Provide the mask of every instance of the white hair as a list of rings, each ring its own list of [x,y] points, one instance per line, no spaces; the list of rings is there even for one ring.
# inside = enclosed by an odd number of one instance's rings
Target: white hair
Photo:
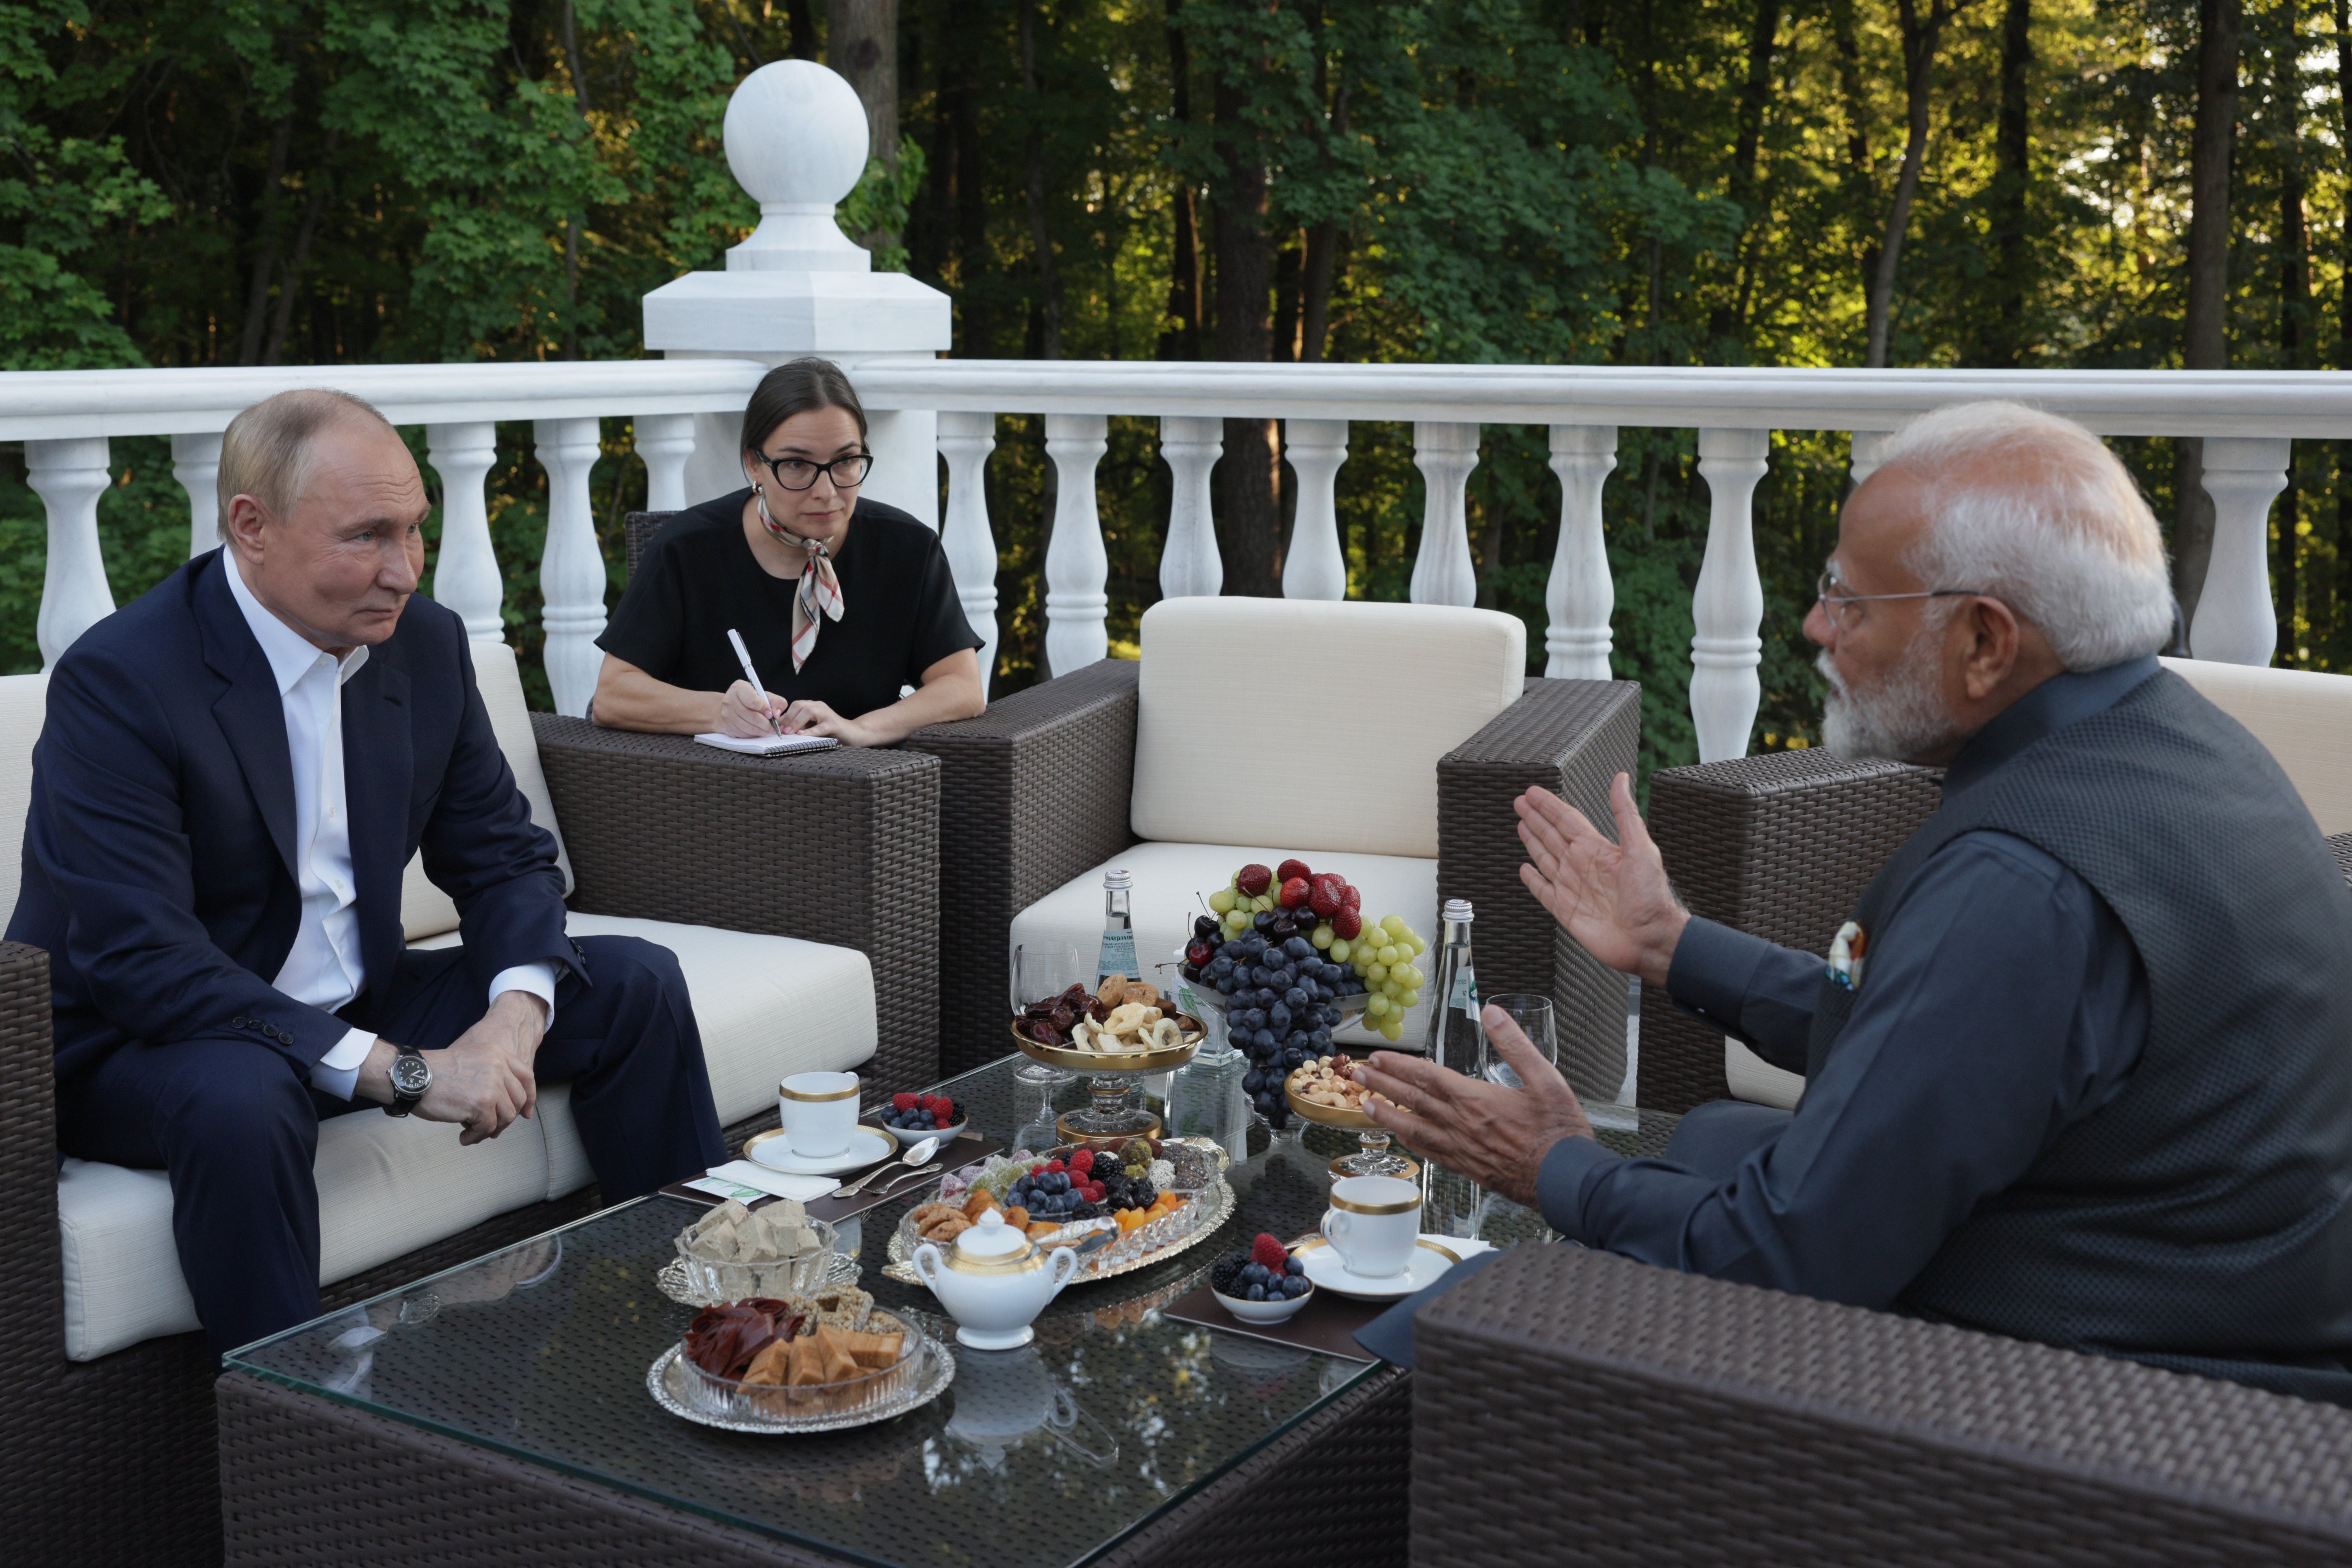
[[[1914,419],[1890,436],[1880,448],[1880,468],[1904,467],[1927,484],[1927,526],[1906,563],[1928,587],[1962,589],[1999,599],[2041,630],[2067,670],[2094,670],[2159,651],[2173,636],[2174,604],[2159,527],[2130,474],[2098,437],[2072,421],[2009,401],[1981,401],[1941,408]]]

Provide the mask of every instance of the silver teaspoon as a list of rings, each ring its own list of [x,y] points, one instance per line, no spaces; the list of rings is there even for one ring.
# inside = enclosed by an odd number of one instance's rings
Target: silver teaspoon
[[[897,1162],[887,1161],[854,1182],[836,1188],[830,1195],[835,1198],[844,1198],[855,1195],[878,1176],[887,1173],[897,1173],[899,1167],[912,1168],[929,1163],[940,1145],[941,1140],[934,1135],[911,1145]]]

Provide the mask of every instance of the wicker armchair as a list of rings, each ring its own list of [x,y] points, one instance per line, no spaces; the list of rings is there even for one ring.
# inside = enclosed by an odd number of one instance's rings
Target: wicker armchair
[[[2189,1563],[2337,1563],[2352,1555],[2352,1411],[2221,1382],[1653,1268],[1580,1247],[1522,1247],[1425,1308],[1417,1320],[1412,1431],[1412,1561],[1423,1568],[1536,1568],[1564,1561],[1738,1563],[2073,1564]]]
[[[880,1048],[867,1074],[877,1089],[936,1079],[936,990],[925,951],[937,918],[936,833],[939,764],[929,756],[899,752],[842,752],[774,760],[735,757],[676,738],[614,733],[572,720],[534,715],[539,748],[577,879],[573,908],[790,936],[859,948],[871,958],[877,991]],[[65,1359],[47,956],[36,948],[0,943],[0,1522],[10,1560],[32,1563],[204,1564],[219,1561],[221,1540],[212,1365],[199,1333],[152,1340],[89,1363]],[[509,1213],[330,1288],[330,1307],[352,1303],[593,1211],[600,1202],[594,1188]],[[730,1146],[776,1122],[773,1108],[728,1129]],[[790,858],[758,851],[785,834]]]
[[[995,701],[982,718],[917,731],[905,745],[937,755],[942,764],[940,822],[940,1036],[943,1069],[961,1071],[1002,1055],[1010,979],[1004,932],[1016,913],[1138,840],[1129,825],[1140,666],[1108,659]],[[1623,1073],[1625,982],[1577,948],[1517,880],[1521,849],[1510,799],[1533,784],[1547,785],[1604,823],[1610,778],[1633,767],[1639,721],[1638,688],[1631,683],[1528,679],[1523,697],[1438,763],[1439,885],[1444,897],[1469,897],[1476,906],[1475,954],[1482,990],[1547,993],[1555,998],[1563,1068],[1579,1081],[1616,1088]]]

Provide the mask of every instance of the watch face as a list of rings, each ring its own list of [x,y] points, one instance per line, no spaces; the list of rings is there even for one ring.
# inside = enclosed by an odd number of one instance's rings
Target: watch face
[[[396,1091],[408,1096],[418,1096],[425,1092],[431,1079],[430,1068],[419,1056],[403,1054],[396,1058],[390,1069],[392,1082]]]

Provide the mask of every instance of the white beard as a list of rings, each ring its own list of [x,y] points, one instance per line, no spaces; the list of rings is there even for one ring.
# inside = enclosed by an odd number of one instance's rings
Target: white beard
[[[1940,617],[1929,616],[1897,666],[1877,688],[1864,690],[1849,687],[1824,649],[1815,665],[1832,687],[1824,706],[1823,745],[1841,756],[1908,762],[1941,751],[1962,733],[1944,710],[1938,658],[1943,626]]]

